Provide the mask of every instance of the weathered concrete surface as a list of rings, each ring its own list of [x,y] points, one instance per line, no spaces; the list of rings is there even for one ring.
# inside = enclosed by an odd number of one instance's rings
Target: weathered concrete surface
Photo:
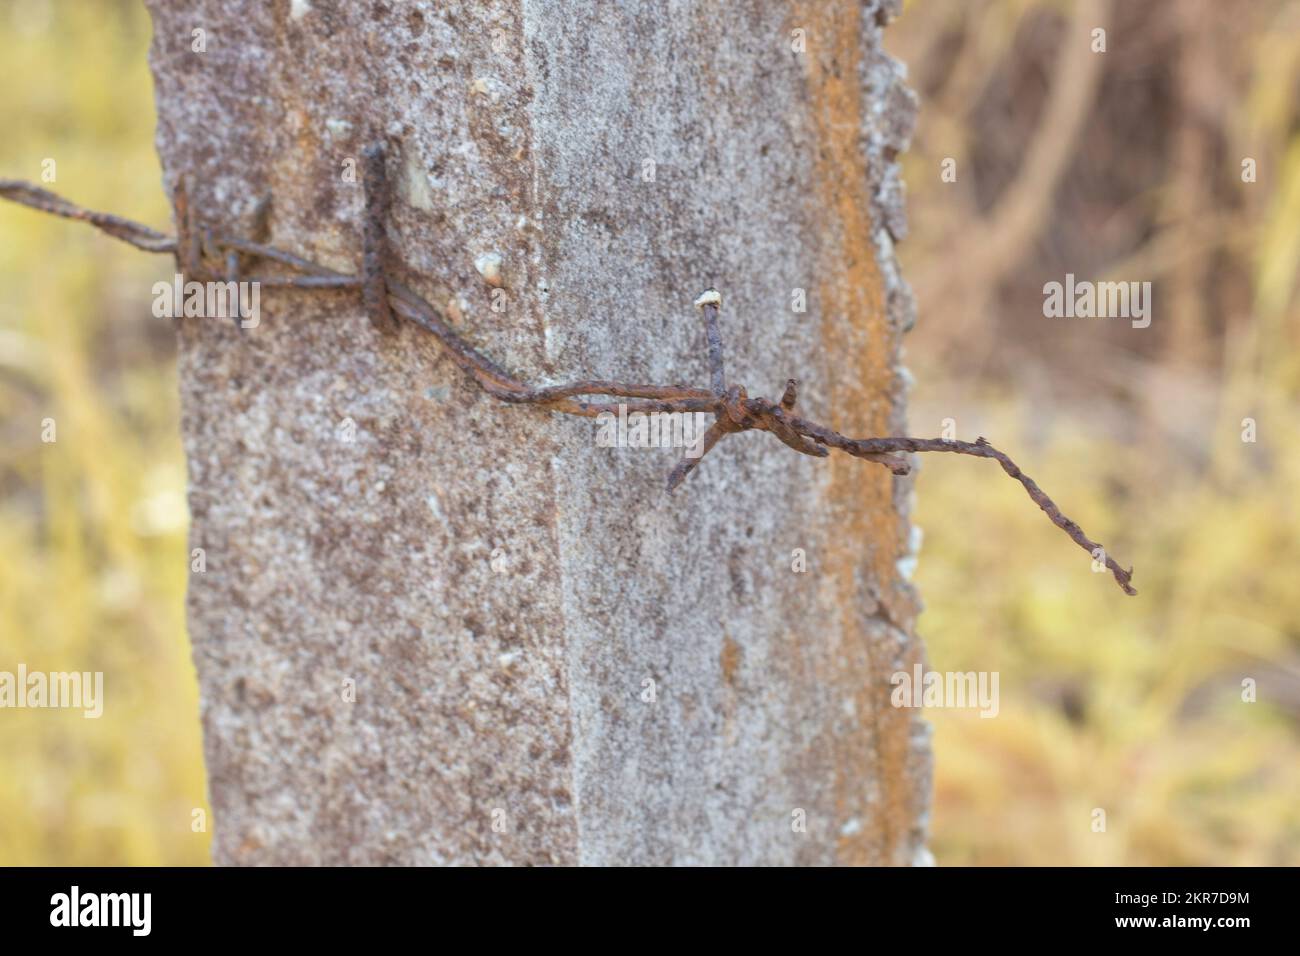
[[[593,423],[500,404],[476,391],[420,329],[376,333],[351,295],[264,292],[262,325],[242,335],[228,323],[188,320],[181,334],[181,375],[195,547],[206,549],[208,571],[192,578],[188,618],[200,678],[217,863],[910,863],[923,859],[930,761],[924,723],[889,704],[889,675],[920,658],[911,630],[916,600],[896,567],[907,554],[906,484],[861,461],[799,457],[765,434],[730,438],[671,499],[662,489],[676,452],[597,448]],[[690,301],[707,285],[722,289],[730,378],[769,395],[797,376],[806,413],[852,434],[896,434],[904,421],[899,339],[913,316],[891,251],[904,226],[894,158],[910,132],[912,101],[878,42],[888,2],[637,4],[555,0],[457,2],[305,0],[152,0],[160,147],[169,188],[185,173],[203,216],[222,230],[257,230],[256,203],[270,197],[267,240],[343,269],[359,266],[361,189],[341,175],[370,139],[386,135],[396,189],[390,233],[404,279],[449,311],[470,341],[532,382],[594,376],[708,383],[702,331]],[[499,311],[474,261],[493,252],[502,258]],[[807,312],[791,311],[793,290],[807,290]],[[792,571],[794,549],[807,552],[807,574]]]

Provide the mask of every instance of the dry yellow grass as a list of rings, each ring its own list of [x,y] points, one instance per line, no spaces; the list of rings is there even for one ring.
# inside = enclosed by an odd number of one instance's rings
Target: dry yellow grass
[[[1082,556],[1061,545],[1059,533],[994,468],[981,475],[929,462],[921,478],[917,522],[927,531],[917,577],[928,606],[919,623],[932,669],[1000,672],[1000,713],[984,720],[972,711],[933,711],[936,776],[933,846],[940,863],[1125,865],[1300,864],[1300,755],[1293,641],[1300,628],[1300,596],[1293,585],[1300,557],[1293,489],[1300,486],[1300,455],[1283,445],[1271,471],[1225,484],[1210,478],[1181,480],[1104,439],[1077,436],[1087,426],[1061,415],[1052,424],[1070,434],[1020,455],[1020,460],[1065,506],[1125,558],[1138,561],[1139,598],[1127,599]],[[1021,410],[989,416],[983,427],[1010,447],[1028,447]],[[1102,490],[1116,477],[1141,491],[1120,500]],[[1242,702],[1244,678],[1258,682],[1258,703]],[[1092,832],[1094,808],[1106,811],[1106,832]],[[1259,453],[1239,442],[1225,457]]]
[[[1293,91],[1300,76],[1300,2],[1113,4],[1102,86],[1077,104],[1087,122],[1052,116],[1055,84],[1071,84],[1061,44],[1087,39],[1065,27],[1078,5],[1030,0],[910,0],[892,39],[931,96],[923,100],[916,144],[904,157],[915,230],[900,250],[908,276],[942,279],[957,267],[948,237],[993,245],[990,209],[1021,180],[1029,144],[1045,127],[1079,129],[1051,183],[1033,184],[1046,215],[1031,242],[992,279],[969,275],[962,295],[928,302],[921,283],[922,313],[911,345],[918,384],[913,396],[913,433],[936,434],[944,417],[956,418],[960,439],[982,433],[1009,450],[1070,515],[1135,568],[1139,597],[1126,600],[1029,505],[1020,490],[997,475],[928,460],[919,481],[917,521],[927,532],[917,577],[929,608],[918,623],[933,669],[1001,672],[999,717],[934,710],[936,773],[933,847],[941,864],[1299,864],[1300,851],[1300,606],[1295,423],[1300,416],[1300,156]],[[1144,332],[1048,323],[1033,312],[1036,285],[1092,259],[1102,278],[1151,281],[1158,286],[1155,325]],[[952,155],[965,178],[944,184],[937,171]],[[1168,131],[1165,139],[1128,140],[1141,127]],[[1257,442],[1242,441],[1242,419],[1256,420]],[[1257,179],[1242,181],[1243,156],[1258,163]],[[1258,702],[1241,700],[1245,679],[1257,681]],[[980,110],[971,99],[985,93],[1001,107]],[[1092,832],[1096,808],[1106,811],[1106,832]]]
[[[103,671],[105,706],[99,720],[69,710],[5,709],[0,718],[0,864],[204,864],[209,834],[192,830],[193,809],[206,809],[195,682],[184,628],[183,601],[188,572],[183,458],[178,435],[175,370],[169,330],[149,315],[150,286],[170,265],[65,223],[8,205],[0,210],[0,504],[0,670]],[[2,175],[40,180],[45,159],[55,160],[53,187],[87,204],[163,225],[168,214],[152,143],[151,87],[146,62],[148,19],[136,3],[8,4],[0,14],[0,114]],[[42,421],[54,419],[56,442],[41,442]]]

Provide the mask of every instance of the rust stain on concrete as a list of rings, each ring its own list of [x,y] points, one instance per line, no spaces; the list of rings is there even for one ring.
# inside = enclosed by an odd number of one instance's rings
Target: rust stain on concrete
[[[857,3],[795,4],[793,23],[807,30],[806,81],[816,140],[812,185],[823,213],[816,294],[823,323],[826,407],[834,410],[836,429],[853,436],[890,435],[895,417],[893,379],[898,347],[886,313],[886,301],[871,210],[872,178],[863,146],[863,129],[874,120],[867,116],[863,80],[862,7]],[[885,470],[842,455],[834,455],[826,462],[832,473],[827,496],[841,531],[829,541],[825,564],[842,603],[837,653],[826,659],[825,687],[835,689],[861,733],[841,737],[835,764],[840,863],[851,864],[910,863],[910,837],[916,813],[910,713],[889,706],[889,687],[869,683],[889,667],[877,648],[894,642],[886,626],[869,616],[878,595],[863,592],[862,581],[891,582],[897,578],[896,562],[907,522],[893,508],[893,477]],[[869,778],[880,786],[868,801],[875,819],[866,826],[855,816],[864,799],[859,786]],[[860,664],[845,667],[844,658]]]

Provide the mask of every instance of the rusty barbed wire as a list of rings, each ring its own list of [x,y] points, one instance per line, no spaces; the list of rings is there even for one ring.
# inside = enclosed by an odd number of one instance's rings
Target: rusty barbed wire
[[[1102,560],[1124,592],[1133,596],[1132,569],[1123,569],[1099,543],[1092,541],[1010,457],[981,437],[974,442],[906,437],[851,438],[793,413],[797,403],[797,380],[789,379],[779,402],[749,397],[743,386],[727,383],[720,326],[721,294],[707,289],[695,302],[704,319],[711,388],[588,380],[552,386],[531,386],[514,377],[457,335],[433,306],[406,286],[387,277],[383,268],[387,195],[382,149],[373,146],[365,155],[364,180],[367,190],[362,263],[359,275],[341,273],[265,244],[215,233],[199,224],[183,180],[173,196],[179,235],[172,237],[118,216],[85,209],[56,194],[21,180],[0,180],[0,197],[42,212],[86,223],[145,252],[172,253],[188,278],[202,281],[214,275],[225,282],[240,274],[240,257],[277,263],[300,274],[241,277],[271,287],[361,291],[367,314],[378,328],[389,328],[396,314],[435,335],[456,364],[486,393],[506,403],[538,405],[554,412],[585,417],[625,412],[711,413],[715,419],[703,435],[699,456],[684,456],[668,475],[667,490],[674,491],[725,436],[746,431],[767,431],[798,453],[824,459],[831,448],[888,468],[894,475],[907,475],[911,468],[901,454],[944,452],[991,459],[1020,484],[1050,520],[1096,560]],[[209,273],[204,262],[212,257],[223,264],[222,273]],[[633,399],[624,402],[588,401],[584,397]]]

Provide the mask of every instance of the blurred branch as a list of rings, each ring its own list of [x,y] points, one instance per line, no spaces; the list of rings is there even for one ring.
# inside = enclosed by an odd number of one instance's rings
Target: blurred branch
[[[1094,53],[1088,40],[1092,29],[1104,25],[1109,16],[1111,0],[1076,0],[1074,14],[1066,28],[1048,103],[1026,156],[1013,181],[986,216],[964,229],[956,251],[944,257],[941,265],[919,283],[933,300],[945,300],[952,289],[962,289],[966,298],[972,289],[982,290],[981,298],[997,286],[1005,274],[1015,268],[1043,226],[1052,205],[1057,186],[1069,163],[1099,84],[1103,54]]]

